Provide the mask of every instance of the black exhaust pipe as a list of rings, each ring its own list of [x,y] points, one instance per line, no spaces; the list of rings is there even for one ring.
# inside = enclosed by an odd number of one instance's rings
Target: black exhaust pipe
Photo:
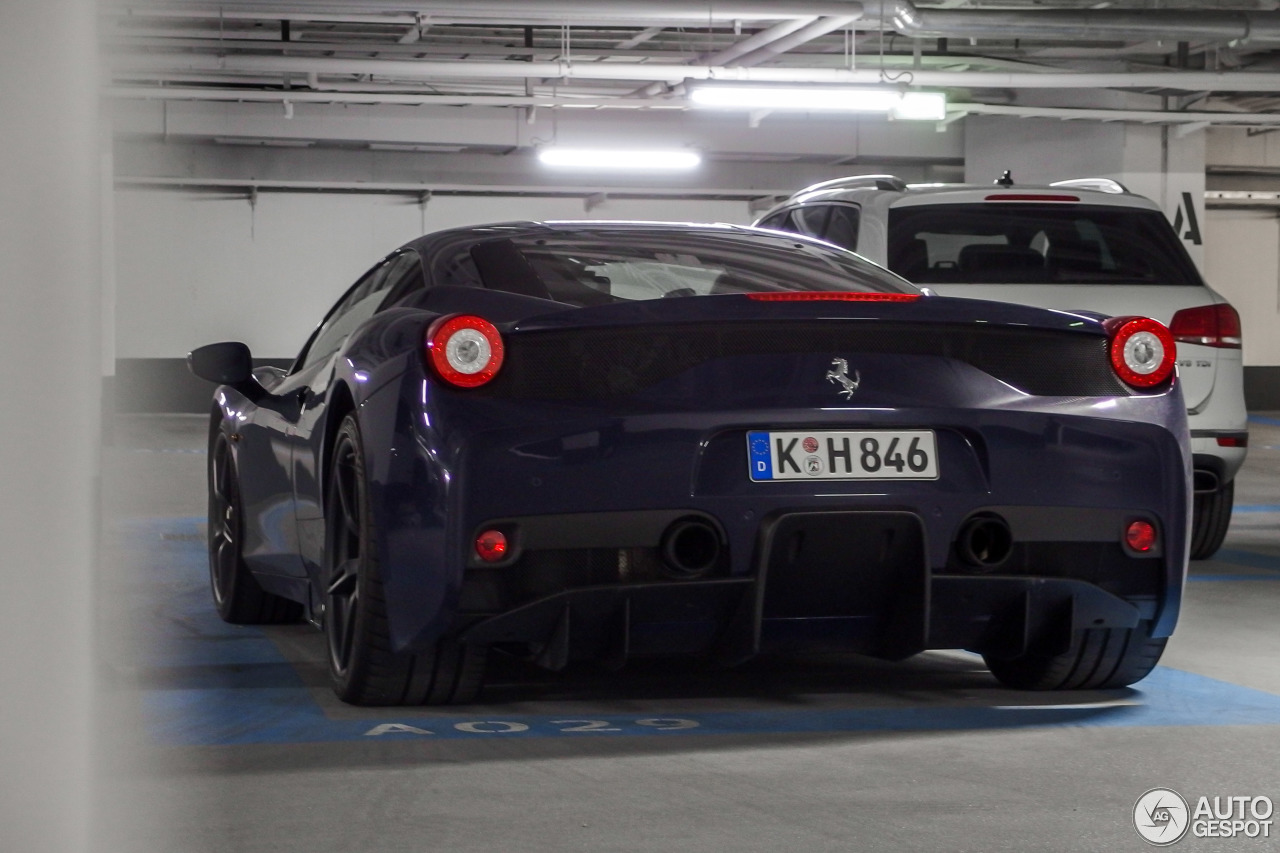
[[[699,578],[711,571],[719,562],[722,550],[721,538],[717,529],[708,521],[697,518],[687,518],[678,520],[669,526],[663,535],[660,548],[662,560],[668,576],[680,579]]]
[[[962,524],[956,540],[956,549],[961,562],[975,571],[982,572],[992,571],[1002,565],[1009,557],[1013,549],[1012,533],[1006,521],[1000,516],[990,513],[973,515]]]
[[[1219,491],[1222,486],[1220,478],[1216,472],[1212,470],[1202,468],[1193,470],[1193,489],[1195,494],[1209,494]]]

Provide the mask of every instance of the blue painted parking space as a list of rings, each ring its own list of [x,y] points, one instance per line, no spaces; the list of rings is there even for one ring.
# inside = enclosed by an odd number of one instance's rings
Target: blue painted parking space
[[[1280,725],[1280,696],[1162,666],[1132,689],[1089,693],[1073,703],[1071,694],[1035,694],[969,685],[951,698],[941,679],[930,701],[903,705],[901,697],[887,697],[883,707],[816,707],[802,700],[780,708],[708,711],[674,700],[648,700],[607,704],[609,711],[537,714],[505,712],[481,705],[466,709],[358,709],[332,718],[266,630],[222,623],[209,601],[204,546],[196,518],[131,522],[117,530],[144,572],[146,595],[154,600],[141,609],[151,617],[143,621],[142,702],[149,732],[160,743],[191,746],[412,739],[666,737],[896,731],[951,731],[1053,726],[1131,726]],[[1264,571],[1265,577],[1280,578],[1280,558],[1243,551],[1223,551],[1222,561]]]
[[[1189,582],[1255,581],[1280,581],[1280,556],[1238,549],[1223,548],[1214,555],[1213,563],[1217,565],[1226,565],[1251,569],[1255,571],[1247,573],[1224,571],[1205,571],[1203,562],[1193,562],[1187,578]]]

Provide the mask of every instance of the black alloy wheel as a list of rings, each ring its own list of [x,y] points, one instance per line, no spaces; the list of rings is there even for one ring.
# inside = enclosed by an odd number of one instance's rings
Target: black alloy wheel
[[[326,557],[325,624],[332,673],[337,680],[347,680],[352,668],[360,609],[360,568],[366,534],[363,528],[365,497],[365,479],[363,475],[363,460],[356,442],[359,434],[351,434],[345,423],[332,456],[330,487],[326,509]]]
[[[253,576],[243,560],[243,510],[234,454],[226,438],[219,433],[210,456],[209,479],[208,548],[211,590],[216,609],[223,620],[237,624],[266,624],[294,622],[302,615],[301,604],[264,591]]]
[[[402,705],[462,703],[474,699],[482,685],[488,650],[443,638],[423,652],[394,651],[391,647],[386,600],[376,544],[378,528],[370,504],[363,444],[356,414],[351,413],[342,422],[334,442],[325,497],[324,624],[333,689],[341,700],[358,705]]]

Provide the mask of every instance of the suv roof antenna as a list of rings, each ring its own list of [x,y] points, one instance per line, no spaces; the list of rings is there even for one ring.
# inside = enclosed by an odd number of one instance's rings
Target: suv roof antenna
[[[1011,170],[1004,170],[1003,175],[993,183],[1005,187],[1013,186],[1014,182],[1012,177]]]

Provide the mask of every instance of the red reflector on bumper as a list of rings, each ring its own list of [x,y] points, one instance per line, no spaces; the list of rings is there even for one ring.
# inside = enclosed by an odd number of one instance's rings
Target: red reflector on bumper
[[[1156,533],[1153,525],[1145,521],[1134,521],[1128,525],[1125,538],[1129,547],[1138,552],[1145,552],[1150,550],[1155,543]]]
[[[476,538],[474,548],[480,559],[486,562],[499,562],[506,556],[508,547],[506,536],[500,531],[491,529],[483,532]]]
[[[1217,436],[1216,441],[1217,445],[1221,447],[1237,447],[1242,448],[1248,446],[1248,438],[1246,434],[1245,436]]]

